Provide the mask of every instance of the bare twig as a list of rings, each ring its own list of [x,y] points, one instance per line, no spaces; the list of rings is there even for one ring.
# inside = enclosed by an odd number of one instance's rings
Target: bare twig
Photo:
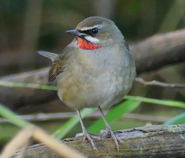
[[[121,117],[125,118],[136,119],[141,120],[154,122],[163,123],[169,120],[171,118],[163,117],[159,117],[146,115],[134,114],[126,114]]]
[[[28,121],[44,121],[53,120],[64,119],[68,119],[75,115],[77,113],[73,112],[69,112],[65,113],[42,113],[26,115],[19,115],[20,117],[21,118]],[[145,115],[135,114],[125,114],[121,117],[124,118],[137,119],[141,120],[154,122],[163,123],[169,120],[171,118],[163,117],[158,117]],[[98,112],[94,112],[90,114],[85,118],[97,118],[101,117],[100,113]],[[11,122],[9,120],[4,118],[0,118],[0,123],[7,123]],[[107,112],[109,111],[104,111],[105,114],[109,113]]]
[[[139,78],[135,78],[135,81],[142,83],[144,85],[153,85],[163,87],[179,88],[185,88],[185,84],[170,84],[157,81],[156,80],[150,81],[149,82],[144,80],[145,79]]]

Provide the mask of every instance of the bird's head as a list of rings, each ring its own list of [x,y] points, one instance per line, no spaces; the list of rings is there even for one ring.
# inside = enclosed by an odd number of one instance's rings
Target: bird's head
[[[78,43],[78,45],[77,46],[82,49],[97,49],[107,45],[109,45],[113,43],[120,43],[123,39],[124,38],[122,34],[115,24],[110,20],[105,18],[99,17],[97,17],[93,16],[95,17],[90,17],[85,19],[78,24],[76,28],[77,29],[66,31],[66,33],[67,33],[76,35]]]

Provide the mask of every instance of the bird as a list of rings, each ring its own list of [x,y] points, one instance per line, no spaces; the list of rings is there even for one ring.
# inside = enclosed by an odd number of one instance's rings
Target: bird
[[[83,140],[87,140],[91,143],[93,150],[98,151],[94,143],[92,135],[87,132],[80,114],[80,110],[84,108],[97,108],[99,109],[105,123],[106,127],[103,134],[110,135],[113,139],[117,148],[119,151],[119,142],[124,143],[121,139],[115,135],[106,119],[102,109],[108,109],[116,103],[120,102],[123,98],[130,90],[136,75],[135,61],[129,50],[129,48],[121,32],[112,20],[102,17],[96,16],[92,16],[81,21],[74,30],[69,30],[65,33],[75,36],[71,43],[65,47],[61,54],[57,54],[45,51],[38,51],[39,54],[52,60],[52,65],[49,71],[49,82],[57,80],[58,96],[62,102],[77,112],[81,124],[82,130]]]

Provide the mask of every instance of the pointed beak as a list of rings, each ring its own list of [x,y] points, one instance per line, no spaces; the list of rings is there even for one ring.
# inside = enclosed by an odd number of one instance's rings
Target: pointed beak
[[[82,33],[75,29],[73,30],[69,30],[65,32],[68,34],[70,34],[82,37],[86,35],[87,34]]]

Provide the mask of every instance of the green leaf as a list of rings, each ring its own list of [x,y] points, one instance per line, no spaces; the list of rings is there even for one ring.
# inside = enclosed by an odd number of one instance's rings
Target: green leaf
[[[79,119],[77,113],[76,115],[69,119],[69,121],[68,121],[57,130],[54,132],[52,136],[53,136],[58,139],[62,139],[78,122],[79,124]],[[81,112],[81,115],[82,119],[91,113],[97,110],[97,108],[92,108],[94,109],[88,108],[87,109],[83,109]]]
[[[181,124],[185,123],[185,113],[181,113],[183,114],[178,115],[175,117],[165,122],[164,125],[168,125]]]
[[[134,100],[130,100],[123,102],[119,104],[113,109],[106,114],[106,118],[109,123],[110,123],[115,120],[116,120],[122,116],[124,114],[130,112],[134,110],[138,107],[141,102],[142,101]],[[100,131],[100,130],[105,128],[105,125],[103,120],[102,118],[100,119],[91,126],[88,128],[88,132],[92,133],[96,133]]]

